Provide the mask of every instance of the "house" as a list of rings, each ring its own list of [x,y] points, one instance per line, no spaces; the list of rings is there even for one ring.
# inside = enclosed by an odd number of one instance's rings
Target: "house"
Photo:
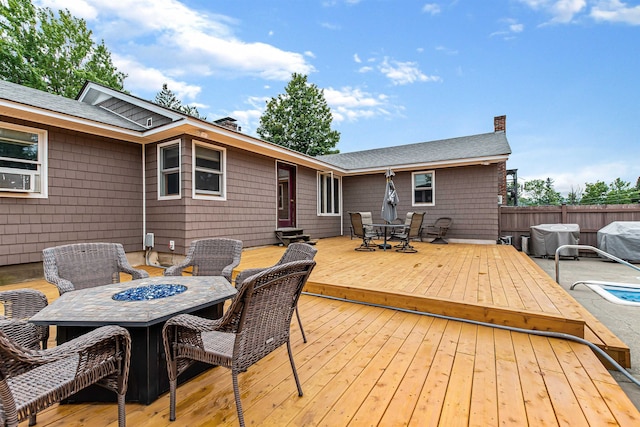
[[[276,244],[275,229],[294,226],[317,238],[339,236],[349,228],[347,211],[375,211],[381,208],[386,168],[393,168],[400,201],[398,212],[426,210],[428,223],[443,215],[454,217],[455,225],[448,236],[456,240],[494,242],[498,237],[498,207],[500,198],[506,197],[505,165],[511,151],[505,135],[505,116],[496,117],[492,133],[350,153],[311,157],[242,133],[232,117],[212,122],[197,119],[89,81],[74,100],[0,80],[0,267],[41,262],[42,248],[79,241],[109,241],[122,243],[128,253],[142,253],[152,243],[146,236],[152,232],[154,252],[183,255],[192,240],[205,237],[230,237],[243,240],[245,247]]]

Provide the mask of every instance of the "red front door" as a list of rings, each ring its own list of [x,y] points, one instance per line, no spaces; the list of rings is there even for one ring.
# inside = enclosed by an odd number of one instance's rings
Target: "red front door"
[[[278,228],[295,227],[296,221],[296,166],[283,163],[277,163],[278,189]]]

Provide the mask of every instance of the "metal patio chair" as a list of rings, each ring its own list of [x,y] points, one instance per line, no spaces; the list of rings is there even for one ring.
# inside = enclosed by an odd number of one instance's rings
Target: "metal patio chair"
[[[289,245],[280,259],[274,266],[281,265],[290,262],[304,260],[313,260],[317,252],[317,248],[305,243],[291,243]],[[266,270],[266,268],[254,268],[250,269],[246,269],[237,274],[235,279],[236,287],[240,286],[245,279],[262,271]],[[297,304],[296,306],[295,313],[303,338],[303,342],[307,343],[306,335],[302,325]]]
[[[430,243],[439,244],[446,244],[448,243],[444,238],[446,235],[453,222],[452,218],[446,217],[442,217],[437,219],[433,225],[427,227],[425,231],[427,236],[435,236],[434,240]]]
[[[49,336],[49,328],[46,326],[39,326],[28,322],[29,318],[37,313],[48,305],[47,297],[38,290],[25,288],[21,289],[2,291],[0,293],[0,306],[2,306],[4,315],[0,316],[1,329],[12,339],[17,343],[26,348],[34,350],[46,349]]]
[[[185,259],[180,263],[165,269],[164,276],[178,276],[182,275],[182,270],[190,266],[192,267],[192,275],[197,276],[223,276],[231,283],[233,269],[240,263],[243,243],[239,240],[224,238],[209,238],[192,241]]]
[[[211,320],[188,314],[182,314],[169,319],[163,327],[163,336],[170,388],[170,421],[176,420],[176,399],[177,377],[196,361],[222,366],[231,370],[237,412],[240,426],[245,426],[237,374],[247,371],[249,367],[286,343],[299,397],[303,394],[293,359],[290,341],[290,327],[291,319],[301,292],[316,262],[305,260],[275,266],[249,277],[241,283],[238,293],[221,319]]]
[[[133,279],[148,278],[149,274],[143,270],[133,268],[127,260],[123,246],[118,243],[78,243],[43,249],[43,263],[45,279],[57,287],[61,296],[65,292],[120,282],[120,272],[130,274]]]
[[[411,221],[409,227],[405,227],[403,232],[395,235],[395,237],[401,241],[399,248],[395,251],[409,253],[414,253],[418,251],[411,245],[411,240],[419,238],[425,213],[414,212],[411,217]]]
[[[354,250],[361,251],[375,251],[375,245],[371,243],[373,239],[378,237],[376,233],[372,229],[368,228],[363,224],[363,220],[362,213],[358,212],[349,212],[353,234],[357,237],[362,238],[362,244]]]
[[[117,394],[118,414],[118,426],[125,427],[125,399],[130,359],[130,336],[127,330],[121,327],[112,325],[99,328],[53,348],[39,351],[28,350],[11,339],[0,328],[0,424],[4,427],[17,427],[20,422],[29,419],[29,426],[36,425],[36,414],[92,384],[96,384],[113,391]]]

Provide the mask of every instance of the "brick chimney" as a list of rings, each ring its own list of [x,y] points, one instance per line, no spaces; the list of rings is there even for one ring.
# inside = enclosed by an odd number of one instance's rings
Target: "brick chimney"
[[[234,131],[240,131],[240,130],[237,124],[235,119],[231,117],[224,117],[226,118],[219,119],[214,121],[213,123]]]
[[[498,116],[494,117],[494,132],[506,132],[506,115],[501,115],[503,116]]]

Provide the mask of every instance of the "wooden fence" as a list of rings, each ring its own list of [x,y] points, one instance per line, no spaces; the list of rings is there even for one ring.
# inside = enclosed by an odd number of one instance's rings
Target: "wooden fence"
[[[499,220],[500,236],[512,236],[512,244],[521,251],[521,237],[530,235],[530,226],[542,224],[578,224],[580,228],[580,244],[597,247],[597,231],[614,221],[640,221],[640,204],[624,204],[620,205],[576,205],[515,207],[511,206],[501,206]]]

